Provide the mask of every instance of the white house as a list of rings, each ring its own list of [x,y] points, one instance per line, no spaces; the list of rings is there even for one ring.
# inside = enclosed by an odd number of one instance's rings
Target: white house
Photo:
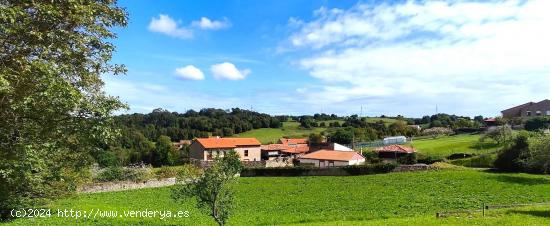
[[[347,151],[325,150],[318,150],[320,151],[313,152],[300,157],[300,163],[313,164],[318,167],[322,168],[327,167],[340,166],[357,165],[361,164],[365,162],[365,158],[360,154],[356,152],[352,151]]]

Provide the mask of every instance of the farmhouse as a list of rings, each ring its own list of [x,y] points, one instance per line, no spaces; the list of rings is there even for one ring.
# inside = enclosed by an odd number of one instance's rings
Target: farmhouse
[[[215,156],[222,156],[226,153],[232,150],[238,153],[242,161],[261,161],[261,143],[255,138],[225,138],[213,137],[211,138],[201,138],[195,139],[192,143],[190,147],[190,158],[203,161],[212,161]]]
[[[379,154],[377,155],[381,158],[391,159],[395,159],[408,154],[412,154],[416,152],[415,148],[399,145],[388,145],[390,146],[385,146],[377,148],[374,151]]]
[[[322,168],[327,167],[339,166],[356,165],[361,164],[365,162],[365,158],[360,154],[356,152],[350,151],[321,150],[315,152],[307,154],[301,157],[300,158],[300,163],[309,163]]]
[[[504,118],[526,118],[540,116],[550,116],[550,100],[547,99],[536,103],[534,102],[530,102],[514,107],[501,111],[502,114]]]

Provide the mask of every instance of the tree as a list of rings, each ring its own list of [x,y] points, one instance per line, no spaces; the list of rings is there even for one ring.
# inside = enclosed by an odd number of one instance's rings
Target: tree
[[[309,139],[309,145],[313,147],[315,147],[320,146],[323,142],[324,138],[321,134],[311,133],[309,136],[308,141]]]
[[[124,105],[116,98],[108,96],[102,91],[103,83],[100,76],[107,74],[120,74],[126,71],[122,65],[115,65],[110,63],[114,45],[108,41],[117,37],[110,28],[127,25],[127,15],[123,8],[117,6],[115,0],[89,1],[45,1],[5,0],[0,3],[0,173],[0,209],[8,209],[20,206],[31,207],[38,198],[54,197],[62,193],[74,190],[91,162],[88,156],[102,147],[106,141],[111,140],[117,132],[112,129],[110,117],[115,110],[121,109]]]
[[[198,179],[193,182],[185,183],[185,180],[172,190],[172,197],[176,200],[186,200],[193,197],[197,199],[197,207],[202,210],[210,216],[221,226],[226,224],[231,214],[233,208],[234,196],[232,187],[236,183],[236,179],[235,175],[241,171],[242,167],[238,153],[231,151],[225,155],[224,157],[214,159],[215,163],[209,168],[205,170],[204,174]]]
[[[522,131],[515,137],[509,146],[505,147],[499,151],[496,158],[494,162],[494,166],[499,169],[505,171],[521,171],[523,168],[522,158],[529,149],[529,139],[532,135],[528,132]]]
[[[530,119],[525,122],[525,129],[529,131],[541,130],[542,129],[549,129],[550,127],[550,117],[536,117]]]
[[[491,130],[490,130],[479,139],[483,142],[483,141],[488,138],[493,140],[497,142],[497,144],[506,144],[512,141],[513,137],[513,132],[510,126],[504,125],[503,126],[499,126]]]
[[[531,142],[529,143],[529,147],[528,151],[523,153],[523,157],[522,162],[525,168],[532,172],[543,173],[550,173],[550,135],[539,135],[539,136],[532,138]]]
[[[158,138],[156,143],[155,146],[156,146],[153,161],[153,166],[173,165],[176,160],[176,156],[174,156],[175,152],[175,150],[173,146],[169,137],[163,135]]]

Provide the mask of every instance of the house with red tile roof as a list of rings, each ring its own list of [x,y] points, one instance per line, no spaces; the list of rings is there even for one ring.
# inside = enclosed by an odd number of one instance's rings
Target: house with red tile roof
[[[190,146],[190,158],[192,159],[204,161],[212,161],[215,156],[222,156],[226,153],[232,150],[238,153],[242,161],[261,161],[261,143],[255,138],[226,138],[212,137],[210,138],[198,138],[194,140]]]
[[[356,165],[363,164],[365,161],[365,157],[358,153],[354,151],[347,151],[325,150],[320,150],[301,156],[299,159],[300,163],[313,164],[318,167],[322,168],[327,167],[341,166]]]
[[[400,145],[387,145],[389,146],[385,146],[374,149],[375,153],[376,152],[380,158],[392,159],[396,159],[402,156],[415,153],[416,151],[414,148],[406,146]]]

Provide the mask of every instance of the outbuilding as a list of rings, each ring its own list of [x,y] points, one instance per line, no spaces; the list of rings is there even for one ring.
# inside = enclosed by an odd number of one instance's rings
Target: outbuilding
[[[360,154],[356,152],[352,151],[347,151],[325,150],[320,150],[315,152],[304,155],[305,156],[300,157],[300,163],[310,164],[314,164],[316,166],[321,168],[328,167],[340,166],[357,165],[361,164],[365,162],[365,158]]]

